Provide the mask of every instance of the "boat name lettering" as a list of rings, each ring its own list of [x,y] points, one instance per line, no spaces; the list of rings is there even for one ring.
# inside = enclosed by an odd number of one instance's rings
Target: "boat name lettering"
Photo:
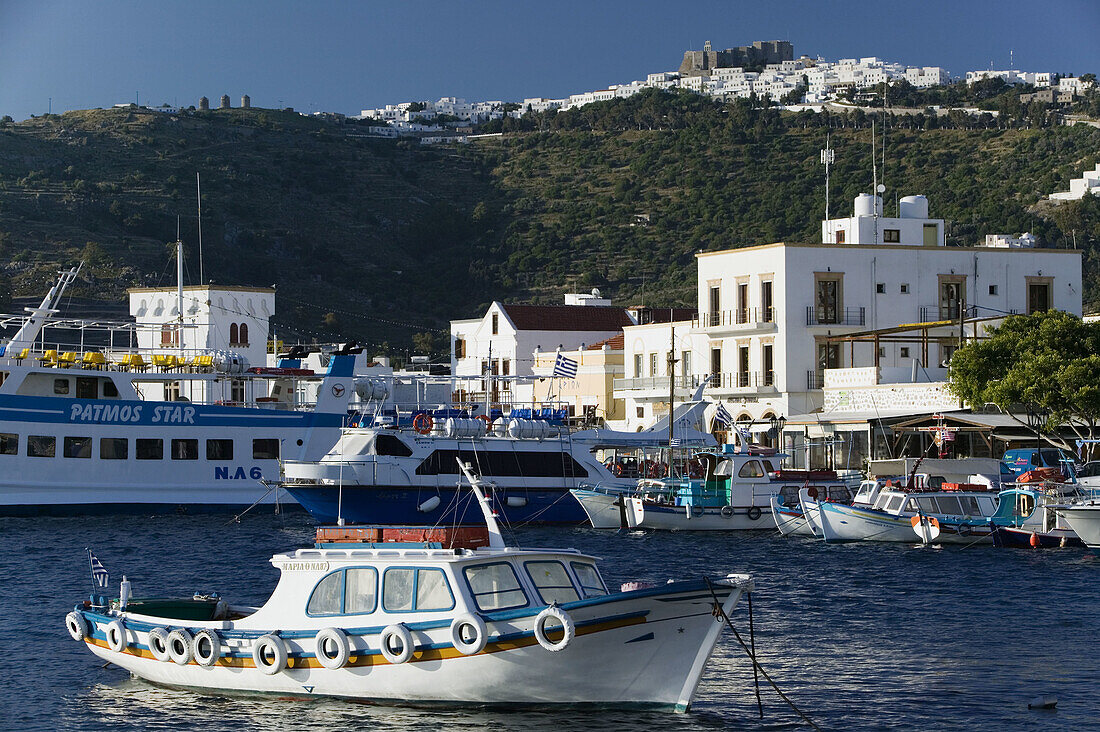
[[[328,561],[314,562],[305,561],[303,562],[286,562],[281,565],[282,571],[327,571],[329,567]]]
[[[219,480],[232,479],[236,480],[245,479],[259,480],[263,478],[262,469],[257,466],[253,466],[246,472],[243,467],[238,466],[231,476],[229,466],[219,466],[215,468],[214,480]]]
[[[162,422],[165,423],[179,423],[194,424],[194,416],[196,411],[194,407],[166,406],[156,406],[154,410],[152,421],[154,423]]]
[[[114,404],[73,404],[71,408],[70,421],[91,422],[139,422],[141,417],[143,406],[139,405],[135,406]]]

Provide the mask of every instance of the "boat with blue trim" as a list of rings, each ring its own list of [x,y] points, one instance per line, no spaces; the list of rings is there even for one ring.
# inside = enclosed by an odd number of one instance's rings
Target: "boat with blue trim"
[[[354,390],[354,354],[334,352],[323,374],[300,368],[300,362],[290,359],[274,368],[248,366],[266,357],[268,318],[274,310],[274,290],[262,288],[209,287],[145,288],[130,291],[135,322],[74,319],[58,316],[64,290],[78,278],[79,267],[65,271],[40,304],[20,316],[0,316],[0,325],[15,331],[0,347],[0,515],[79,514],[128,511],[233,510],[280,498],[260,482],[280,478],[280,459],[320,457],[336,440]]]
[[[464,466],[485,520],[481,536],[436,536],[426,529],[321,528],[315,547],[276,555],[270,561],[282,573],[274,592],[262,607],[242,607],[214,597],[176,603],[93,597],[65,617],[69,633],[97,656],[156,684],[207,691],[265,692],[298,698],[336,697],[395,704],[473,704],[511,707],[556,704],[634,705],[687,710],[729,613],[754,584],[750,576],[739,574],[609,590],[593,557],[569,549],[523,549],[506,546],[479,479]],[[442,541],[411,542],[410,537]]]

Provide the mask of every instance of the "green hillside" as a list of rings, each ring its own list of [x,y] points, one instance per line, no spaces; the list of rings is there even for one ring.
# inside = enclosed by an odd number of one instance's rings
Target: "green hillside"
[[[445,328],[447,320],[474,315],[493,299],[559,302],[563,291],[597,286],[620,303],[693,304],[696,252],[775,241],[816,241],[824,208],[824,176],[817,155],[829,134],[838,159],[832,174],[832,213],[848,215],[856,193],[871,190],[871,119],[863,115],[788,115],[739,103],[721,105],[690,94],[647,94],[505,126],[505,134],[460,145],[433,146],[365,137],[365,126],[312,120],[293,113],[258,109],[163,114],[135,109],[83,111],[0,124],[0,267],[17,295],[40,295],[58,267],[85,259],[85,276],[73,294],[118,301],[128,286],[173,283],[175,266],[166,243],[176,238],[177,218],[187,250],[187,281],[198,282],[195,172],[203,177],[203,278],[224,284],[278,286],[277,329],[289,337],[330,339],[339,334],[404,351],[415,333]],[[933,215],[947,219],[950,244],[972,244],[988,233],[1035,232],[1047,245],[1086,249],[1086,301],[1097,293],[1100,208],[1094,200],[1054,207],[1043,200],[1099,159],[1100,131],[1089,126],[989,129],[941,126],[931,130],[903,118],[888,122],[884,171],[888,214],[896,197],[921,192],[929,197]]]

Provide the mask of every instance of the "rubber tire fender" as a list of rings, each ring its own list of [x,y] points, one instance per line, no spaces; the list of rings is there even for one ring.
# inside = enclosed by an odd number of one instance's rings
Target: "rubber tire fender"
[[[120,618],[117,618],[108,624],[105,630],[106,640],[110,650],[117,653],[121,653],[125,651],[128,646],[127,631],[124,624]]]
[[[568,613],[553,603],[541,611],[536,618],[534,625],[534,634],[539,644],[546,650],[552,652],[560,652],[568,646],[575,636],[575,625]],[[563,626],[564,634],[562,639],[556,642],[550,640],[546,634],[546,624],[552,618],[557,619]]]
[[[257,669],[268,675],[274,675],[282,671],[286,668],[288,656],[287,646],[283,640],[274,634],[265,634],[253,642],[252,652],[253,660]],[[265,650],[269,648],[273,657],[270,663],[268,663]]]
[[[157,660],[163,662],[172,661],[168,651],[168,631],[162,627],[157,627],[148,632],[147,644],[152,655]]]
[[[65,619],[66,627],[71,637],[77,641],[83,641],[89,634],[88,624],[83,615],[76,611],[72,611],[67,614]]]
[[[325,668],[334,670],[342,668],[349,662],[351,654],[350,644],[347,635],[343,630],[329,626],[317,632],[315,639],[315,655],[319,663]],[[324,647],[330,642],[335,646],[336,652],[334,656],[329,656]]]
[[[415,646],[411,632],[402,622],[385,627],[380,635],[380,649],[382,654],[390,664],[401,664],[410,660],[415,652]],[[400,638],[403,645],[400,653],[396,653],[390,649],[389,640],[394,637]]]
[[[762,512],[760,508],[756,506],[752,506],[746,511],[749,520],[754,521],[758,520],[761,516]]]
[[[169,632],[167,637],[166,644],[167,649],[170,659],[179,665],[184,666],[188,664],[192,659],[192,636],[186,629],[180,628],[176,628]]]
[[[215,665],[221,656],[221,640],[216,631],[208,628],[204,628],[196,633],[192,640],[192,647],[191,654],[195,661],[201,666],[206,667],[210,667]],[[210,650],[209,654],[203,653],[202,650],[204,640],[209,643]]]
[[[487,627],[485,621],[478,615],[471,613],[465,613],[455,618],[450,627],[451,640],[456,649],[464,655],[474,655],[481,652],[487,644]],[[463,636],[462,630],[465,625],[474,628],[475,636],[473,640],[467,641]]]

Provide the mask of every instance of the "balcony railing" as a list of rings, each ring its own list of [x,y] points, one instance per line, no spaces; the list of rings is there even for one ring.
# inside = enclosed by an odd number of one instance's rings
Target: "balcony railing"
[[[806,306],[806,326],[823,325],[841,325],[862,326],[866,324],[865,307],[829,308],[816,308],[812,306]]]
[[[757,389],[763,387],[773,387],[775,383],[774,371],[758,371],[746,372],[741,371],[737,372],[727,372],[710,375],[709,387],[715,389]]]
[[[959,319],[959,306],[957,302],[949,304],[934,306],[921,306],[919,310],[919,322],[928,322]],[[977,317],[978,306],[966,306],[964,311],[966,317]],[[1018,314],[1018,309],[1009,309],[1008,314]]]
[[[807,373],[807,390],[813,390],[822,389],[824,384],[824,373],[810,369]]]
[[[723,326],[734,326],[761,323],[772,323],[776,321],[777,314],[775,307],[748,307],[743,308],[699,314],[700,326],[705,328]]]
[[[614,379],[613,389],[617,391],[628,390],[662,390],[666,392],[669,388],[669,376],[657,376],[655,377],[645,377]],[[678,375],[673,377],[673,386],[678,389],[692,389],[697,387],[701,384],[705,377],[697,375]]]

